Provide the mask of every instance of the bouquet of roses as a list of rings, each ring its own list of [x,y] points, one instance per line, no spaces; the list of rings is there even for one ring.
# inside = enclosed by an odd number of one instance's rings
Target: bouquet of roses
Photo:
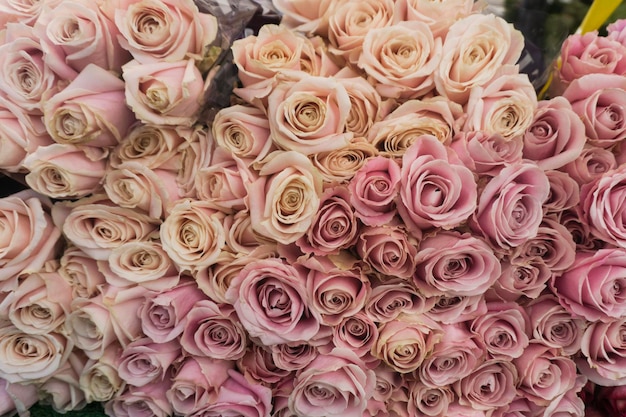
[[[3,43],[0,47],[0,170],[23,179],[29,188],[0,200],[0,413],[28,415],[28,408],[40,400],[62,413],[102,401],[109,416],[376,416],[535,417],[592,415],[601,398],[618,414],[626,367],[626,22],[616,22],[604,37],[595,32],[572,36],[564,43],[553,98],[539,101],[533,86],[517,65],[525,44],[522,33],[472,0],[278,0],[256,4],[159,0],[49,0],[26,9],[0,3]],[[256,9],[265,16],[281,14],[282,21],[236,39]]]

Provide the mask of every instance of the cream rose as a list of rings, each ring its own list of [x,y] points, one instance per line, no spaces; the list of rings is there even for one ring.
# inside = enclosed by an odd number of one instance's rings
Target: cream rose
[[[361,167],[365,164],[368,159],[375,157],[378,153],[377,149],[364,138],[359,137],[353,139],[347,146],[336,150],[311,155],[311,160],[315,168],[317,168],[324,181],[328,183],[339,182],[344,182],[350,180]]]

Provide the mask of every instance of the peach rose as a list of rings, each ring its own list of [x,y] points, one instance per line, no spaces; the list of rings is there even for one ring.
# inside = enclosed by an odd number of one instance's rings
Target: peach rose
[[[455,22],[478,11],[477,8],[482,3],[471,0],[441,0],[437,1],[427,0],[400,0],[396,2],[396,20],[419,21],[426,23],[430,28],[435,37],[445,38],[450,26]]]
[[[141,164],[150,169],[154,169],[158,168],[170,170],[177,172],[181,169],[181,158],[177,148],[185,142],[186,128],[180,128],[161,125],[148,125],[138,122],[131,127],[128,133],[120,142],[110,155],[109,159],[112,167],[117,168],[121,164],[125,162],[136,162]]]
[[[366,162],[370,158],[375,157],[378,153],[377,149],[364,138],[358,137],[352,140],[347,146],[331,151],[311,155],[310,157],[314,167],[317,168],[324,181],[328,183],[339,182],[345,182],[351,179],[355,174]]]

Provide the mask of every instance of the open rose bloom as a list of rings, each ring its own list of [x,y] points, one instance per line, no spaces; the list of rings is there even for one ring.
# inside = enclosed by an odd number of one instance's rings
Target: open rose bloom
[[[562,45],[557,94],[540,100],[523,66],[525,38],[513,25],[472,0],[250,0],[213,2],[200,0],[0,0],[0,172],[21,181],[21,190],[0,195],[0,415],[26,417],[37,401],[61,414],[94,404],[111,417],[380,417],[545,417],[626,416],[626,351],[626,20],[609,25],[606,36],[593,32],[572,36]]]

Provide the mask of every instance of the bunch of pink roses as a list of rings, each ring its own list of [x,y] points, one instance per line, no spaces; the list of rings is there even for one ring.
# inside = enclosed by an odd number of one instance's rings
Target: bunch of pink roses
[[[592,41],[577,35],[564,43],[559,96],[538,102],[533,87],[516,65],[523,48],[523,36],[499,16],[481,14],[479,4],[469,0],[359,0],[274,0],[284,19],[234,43],[231,49],[241,82],[232,105],[205,119],[205,92],[216,72],[207,68],[219,35],[217,20],[188,1],[136,0],[96,3],[83,0],[38,3],[29,13],[0,2],[5,29],[0,54],[0,146],[0,169],[24,176],[31,189],[0,200],[0,410],[25,414],[38,399],[63,412],[102,401],[109,416],[406,416],[513,417],[584,416],[585,408],[581,392],[587,379],[601,386],[626,385],[626,226],[623,205],[626,78],[617,63],[607,75],[599,49],[623,50],[622,21],[609,27],[609,36]]]

